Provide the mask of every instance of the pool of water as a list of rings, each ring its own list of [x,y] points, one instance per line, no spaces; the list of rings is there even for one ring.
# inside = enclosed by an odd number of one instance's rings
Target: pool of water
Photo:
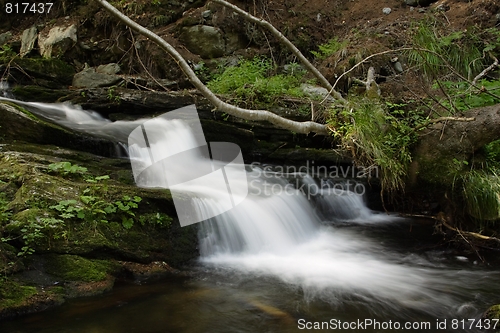
[[[403,286],[394,286],[395,296],[373,290],[368,292],[362,288],[348,288],[333,281],[316,281],[317,286],[291,282],[282,277],[257,271],[244,270],[202,260],[187,267],[188,277],[174,276],[159,283],[144,285],[119,283],[113,291],[101,296],[71,300],[58,308],[2,323],[2,332],[32,333],[53,332],[67,333],[172,332],[200,333],[205,332],[299,332],[315,325],[325,331],[366,332],[398,332],[397,325],[411,325],[413,332],[480,332],[479,328],[469,329],[472,318],[477,324],[483,312],[491,305],[499,302],[498,271],[475,256],[461,253],[435,245],[440,243],[440,235],[430,236],[432,229],[429,223],[403,221],[390,225],[368,225],[346,224],[327,228],[326,233],[341,234],[342,238],[369,239],[377,245],[369,247],[371,257],[365,257],[367,266],[371,265],[369,259],[405,267],[419,268],[429,277],[429,281],[420,281],[423,275],[407,276],[408,285],[415,283],[421,292],[407,294]],[[336,258],[331,258],[345,266],[349,263]],[[348,259],[360,259],[355,254],[349,253]],[[339,272],[350,268],[339,266]],[[372,287],[373,281],[367,280],[366,284]],[[392,276],[390,270],[383,275]],[[359,248],[360,253],[367,249]]]

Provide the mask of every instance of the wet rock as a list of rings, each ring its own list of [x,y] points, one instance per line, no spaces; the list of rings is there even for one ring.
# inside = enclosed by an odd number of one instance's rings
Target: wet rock
[[[60,26],[52,28],[45,37],[42,32],[39,35],[39,41],[40,53],[43,57],[47,58],[54,57],[59,57],[63,55],[71,48],[76,44],[77,40],[77,29],[76,25],[72,25],[68,27],[62,27]]]
[[[200,25],[196,26],[183,28],[182,31],[181,38],[191,52],[199,55],[203,58],[215,58],[222,57],[226,51],[225,41],[220,30],[211,26]]]
[[[37,28],[33,26],[31,28],[24,30],[21,39],[21,45],[20,56],[23,57],[32,51],[32,49],[33,49],[38,36],[37,33],[38,33]]]
[[[38,118],[27,110],[13,104],[4,102],[0,102],[1,138],[8,141],[18,141],[31,142],[41,144],[55,144],[60,146],[77,148],[86,151],[109,156],[115,151],[115,144],[107,140],[93,137],[89,135],[85,135],[67,130],[61,127],[45,121]]]
[[[96,68],[93,67],[84,69],[80,72],[75,74],[73,78],[72,86],[76,88],[89,88],[106,87],[111,86],[116,84],[122,80],[121,76],[115,74],[120,70],[119,65],[112,63],[113,64],[102,65]]]

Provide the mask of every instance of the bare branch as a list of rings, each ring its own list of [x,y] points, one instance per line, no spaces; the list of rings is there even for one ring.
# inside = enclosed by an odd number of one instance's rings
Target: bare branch
[[[298,133],[306,134],[313,132],[320,134],[328,134],[326,126],[321,124],[309,121],[305,122],[298,122],[287,119],[265,110],[251,110],[240,108],[222,101],[206,87],[196,75],[182,56],[168,43],[163,39],[151,31],[133,21],[110,4],[104,0],[97,0],[97,2],[126,25],[148,38],[164,50],[174,59],[190,81],[201,93],[207,99],[219,110],[233,116],[247,120],[260,121],[267,121],[279,127]]]
[[[414,48],[407,47],[403,47],[405,48],[401,48],[393,50],[389,50],[373,54],[367,57],[361,61],[356,64],[351,68],[347,71],[340,75],[336,80],[331,89],[329,93],[331,94],[334,90],[340,79],[355,69],[368,60],[376,56],[382,55],[384,54],[398,52],[404,50],[410,50]],[[326,100],[328,96],[324,96],[326,97],[319,103],[323,104]]]
[[[472,84],[472,85],[476,85],[478,80],[485,76],[486,74],[495,68],[498,67],[499,63],[499,62],[497,58],[490,54],[493,57],[494,61],[495,62],[485,69],[473,79]]]
[[[336,91],[329,82],[307,58],[298,50],[296,46],[271,24],[267,21],[263,19],[260,19],[254,16],[234,5],[226,1],[222,0],[211,0],[214,2],[222,5],[230,9],[243,16],[247,20],[263,27],[267,29],[277,38],[288,47],[291,51],[308,70],[318,79],[322,86],[329,90],[329,94],[338,100],[344,103],[346,102],[339,92]]]
[[[454,121],[469,122],[474,121],[477,119],[474,117],[457,117],[443,116],[445,117],[441,117],[430,120],[414,128],[414,131],[417,131],[432,124],[440,122],[449,121]]]

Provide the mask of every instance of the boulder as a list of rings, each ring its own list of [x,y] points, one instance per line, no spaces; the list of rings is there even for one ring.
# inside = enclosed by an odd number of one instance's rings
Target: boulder
[[[198,26],[186,27],[182,29],[181,39],[185,44],[189,51],[202,57],[208,59],[221,57],[226,54],[226,42],[220,30],[212,26],[200,25],[196,25]]]
[[[329,96],[329,91],[325,88],[308,84],[301,84],[300,88],[304,94],[313,99],[321,100],[327,97],[327,101],[334,101],[333,97]]]
[[[41,32],[38,37],[39,41],[40,53],[43,57],[47,58],[54,57],[59,57],[63,55],[71,48],[76,44],[77,40],[77,30],[76,25],[73,25],[66,27],[59,26],[52,28],[49,32],[47,36],[43,36]]]
[[[123,79],[119,75],[115,75],[120,71],[119,65],[115,63],[110,63],[112,64],[102,65],[96,68],[86,68],[80,72],[75,74],[73,78],[73,87],[80,88],[90,88],[105,87],[115,85]]]
[[[96,70],[97,73],[112,75],[119,73],[121,69],[119,65],[116,63],[108,63],[110,64],[102,65],[98,66]]]
[[[20,56],[23,57],[32,51],[33,48],[37,39],[37,28],[34,26],[30,28],[25,30],[24,29],[21,39],[21,43]]]

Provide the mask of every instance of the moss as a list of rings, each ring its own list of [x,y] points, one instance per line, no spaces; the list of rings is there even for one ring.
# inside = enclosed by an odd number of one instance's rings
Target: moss
[[[493,305],[487,310],[483,316],[483,318],[489,319],[492,320],[500,320],[500,305]]]
[[[37,288],[30,286],[25,286],[11,280],[7,280],[0,283],[0,311],[6,308],[17,307],[25,304],[28,299],[33,296],[37,293]]]
[[[67,63],[59,59],[53,58],[45,59],[47,58],[15,58],[15,63],[28,73],[38,77],[56,81],[58,83],[68,85],[72,84],[72,79],[75,72],[74,68]]]
[[[18,99],[23,100],[42,102],[52,103],[57,101],[62,98],[67,97],[70,93],[70,91],[59,89],[51,89],[38,86],[29,85],[31,86],[17,86],[12,89],[12,92]]]
[[[48,256],[45,268],[48,273],[61,278],[67,281],[77,281],[92,282],[105,280],[109,274],[116,270],[116,265],[110,261],[100,260],[94,260],[86,259],[82,257],[74,255],[52,255]]]

